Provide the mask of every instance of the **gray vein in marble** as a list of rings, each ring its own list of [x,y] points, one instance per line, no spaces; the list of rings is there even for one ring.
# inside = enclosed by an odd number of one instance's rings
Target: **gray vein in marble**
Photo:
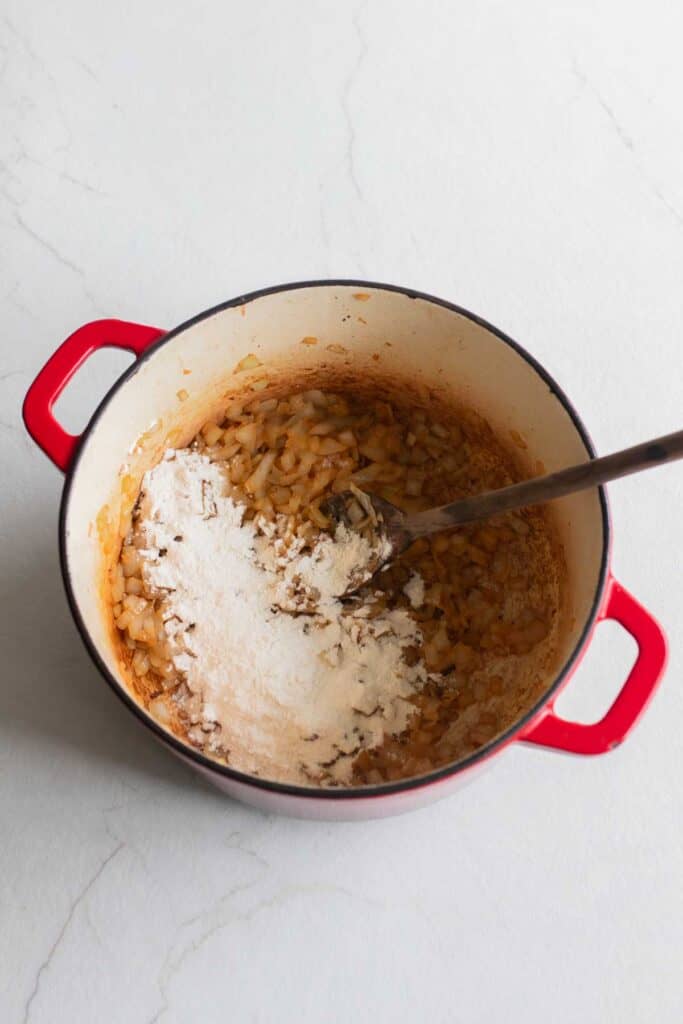
[[[270,866],[256,851],[246,847],[239,831],[229,834],[226,841],[228,848],[236,850],[255,860],[264,870],[251,880],[241,883],[230,888],[213,907],[191,916],[180,923],[177,932],[184,931],[210,916],[214,919],[218,916],[218,920],[211,924],[198,938],[183,946],[174,957],[173,944],[168,951],[161,966],[157,982],[162,1004],[147,1024],[156,1024],[170,1007],[168,993],[171,981],[187,958],[196,952],[217,932],[224,928],[228,922],[223,919],[222,911],[228,903],[241,893],[246,891],[256,885],[265,877]],[[230,843],[232,838],[237,838],[238,842]]]
[[[21,177],[4,161],[0,161],[0,170],[6,175],[16,182],[21,184],[22,180]]]
[[[62,104],[59,89],[59,84],[44,62],[32,47],[27,38],[21,33],[7,16],[3,15],[0,19],[22,47],[28,56],[44,74],[52,86],[52,94],[62,126],[66,135],[66,142],[55,149],[59,152],[64,152],[71,146],[73,135]],[[24,98],[32,106],[31,102]]]
[[[96,188],[85,181],[72,175],[68,172],[64,170],[59,170],[54,168],[30,155],[29,155],[24,148],[18,159],[29,162],[54,175],[88,192],[101,197],[107,197],[108,193]]]
[[[45,959],[41,964],[36,974],[33,987],[24,1008],[23,1024],[28,1024],[32,1005],[39,992],[41,981],[63,939],[78,908],[83,902],[102,875],[107,867],[124,847],[125,843],[121,842],[105,859],[71,904],[69,911],[56,938]]]
[[[38,64],[43,64],[31,46],[27,38],[18,30],[14,24],[5,14],[0,19],[7,29],[15,38],[23,48],[28,55]]]
[[[282,891],[277,893],[272,897],[257,904],[249,910],[235,915],[236,920],[249,921],[263,911],[279,905],[293,897],[305,894],[318,892],[323,893],[340,894],[348,898],[362,903],[374,909],[386,909],[386,904],[381,901],[337,885],[320,883],[320,884],[286,886]]]
[[[91,67],[81,59],[77,57],[73,58],[75,64],[81,68],[90,78],[99,83],[99,79]]]
[[[62,254],[54,245],[38,234],[30,227],[17,211],[14,212],[15,220],[21,229],[31,238],[42,247],[63,265],[80,276],[84,274],[83,270]]]
[[[683,214],[677,208],[662,192],[659,186],[652,179],[640,160],[633,140],[627,132],[611,106],[574,58],[572,64],[572,70],[579,83],[591,94],[602,110],[612,127],[617,137],[625,148],[631,155],[635,166],[641,179],[649,190],[676,220],[683,227]]]
[[[15,208],[14,217],[19,228],[63,265],[76,274],[81,278],[84,293],[95,308],[98,308],[95,298],[87,288],[85,273],[83,269],[64,256],[54,245],[38,234],[29,226]]]
[[[19,311],[28,316],[35,321],[38,322],[38,318],[33,310],[16,298],[15,293],[19,286],[19,282],[16,282],[13,288],[5,294],[4,299],[17,309]]]
[[[330,884],[288,885],[268,898],[261,900],[245,911],[229,913],[225,918],[221,912],[238,895],[251,889],[261,881],[263,874],[252,881],[240,884],[229,890],[211,910],[200,913],[181,923],[180,928],[186,928],[206,918],[212,918],[211,924],[202,931],[198,937],[182,948],[174,959],[172,950],[167,954],[161,969],[158,982],[162,1005],[146,1024],[156,1024],[170,1007],[169,988],[172,978],[177,974],[183,964],[217,934],[235,922],[249,922],[261,913],[278,906],[295,897],[314,892],[340,894],[350,899],[359,901],[374,909],[385,909],[385,903],[339,886]],[[253,851],[239,845],[240,851],[252,855],[261,863],[269,867],[266,861]]]
[[[350,107],[351,94],[368,51],[366,39],[361,29],[360,18],[367,5],[367,0],[353,13],[352,24],[359,43],[356,58],[344,85],[342,96],[342,107],[347,127],[347,143],[345,155],[345,161],[350,180],[358,199],[363,200],[363,196],[357,176],[355,157],[356,143],[356,134]]]
[[[104,197],[108,196],[108,193],[94,187],[87,182],[72,175],[65,171],[54,171],[59,177],[72,184],[79,187],[92,194]],[[52,168],[46,168],[52,171]]]

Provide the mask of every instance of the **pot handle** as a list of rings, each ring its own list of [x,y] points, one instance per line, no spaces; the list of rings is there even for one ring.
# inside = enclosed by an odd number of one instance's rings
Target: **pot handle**
[[[158,328],[112,319],[104,319],[85,324],[64,341],[43,366],[27,392],[23,406],[24,423],[32,438],[58,468],[65,472],[68,468],[81,436],[69,434],[54,418],[52,411],[55,402],[77,370],[94,351],[107,347],[126,349],[138,356],[165,332]]]
[[[602,719],[595,723],[585,724],[568,721],[555,714],[552,702],[537,719],[522,731],[519,738],[523,741],[577,754],[601,754],[613,749],[621,743],[635,725],[652,697],[665,668],[667,657],[666,639],[660,626],[647,610],[640,605],[630,593],[612,577],[608,585],[608,595],[599,619],[614,619],[635,639],[638,646],[637,658],[625,682],[613,703]]]

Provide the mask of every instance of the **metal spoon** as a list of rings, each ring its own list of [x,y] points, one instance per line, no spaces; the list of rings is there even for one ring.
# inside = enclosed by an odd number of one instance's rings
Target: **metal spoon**
[[[391,503],[373,494],[363,495],[371,503],[378,519],[377,534],[381,552],[376,564],[369,566],[348,588],[345,596],[351,594],[419,538],[516,509],[542,503],[683,457],[683,431],[679,431],[606,456],[576,465],[545,476],[531,479],[502,489],[491,491],[408,516]],[[327,500],[322,507],[324,514],[336,521],[349,525],[346,509],[356,495],[347,491]]]

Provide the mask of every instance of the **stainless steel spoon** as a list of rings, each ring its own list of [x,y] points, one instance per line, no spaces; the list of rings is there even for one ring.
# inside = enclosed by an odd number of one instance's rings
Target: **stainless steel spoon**
[[[386,541],[380,545],[382,554],[373,565],[348,587],[346,595],[353,593],[418,538],[527,506],[539,504],[683,457],[683,431],[679,431],[606,456],[588,461],[542,477],[535,478],[501,489],[487,492],[412,515],[407,515],[391,503],[373,494],[366,494],[374,509],[378,522],[378,540]],[[352,492],[346,491],[328,500],[322,508],[327,517],[347,523],[346,509],[355,496]]]

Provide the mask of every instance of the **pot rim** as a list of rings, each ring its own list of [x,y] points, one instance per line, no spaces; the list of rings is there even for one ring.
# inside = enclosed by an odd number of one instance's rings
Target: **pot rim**
[[[112,398],[161,347],[192,326],[229,308],[244,305],[266,296],[308,288],[354,287],[395,293],[434,304],[466,318],[491,333],[515,351],[543,380],[565,409],[591,457],[596,457],[596,450],[584,424],[568,397],[541,363],[516,341],[483,318],[456,304],[420,291],[400,286],[357,279],[334,278],[286,283],[252,291],[216,305],[190,318],[163,335],[149,346],[114,383],[94,411],[81,436],[73,459],[68,467],[60,504],[59,523],[59,552],[61,572],[71,613],[90,657],[114,693],[145,727],[151,730],[161,742],[186,759],[190,759],[202,768],[240,784],[292,797],[339,801],[388,796],[429,786],[455,776],[503,749],[543,710],[571,674],[589,638],[601,606],[608,578],[611,537],[611,526],[607,496],[603,486],[598,487],[602,525],[602,550],[599,578],[591,608],[574,648],[550,686],[530,709],[510,727],[473,753],[421,776],[376,785],[341,788],[309,787],[263,779],[240,771],[211,759],[166,731],[139,705],[109,670],[99,653],[80,612],[72,584],[66,549],[66,530],[71,492],[81,456],[94,429]]]

